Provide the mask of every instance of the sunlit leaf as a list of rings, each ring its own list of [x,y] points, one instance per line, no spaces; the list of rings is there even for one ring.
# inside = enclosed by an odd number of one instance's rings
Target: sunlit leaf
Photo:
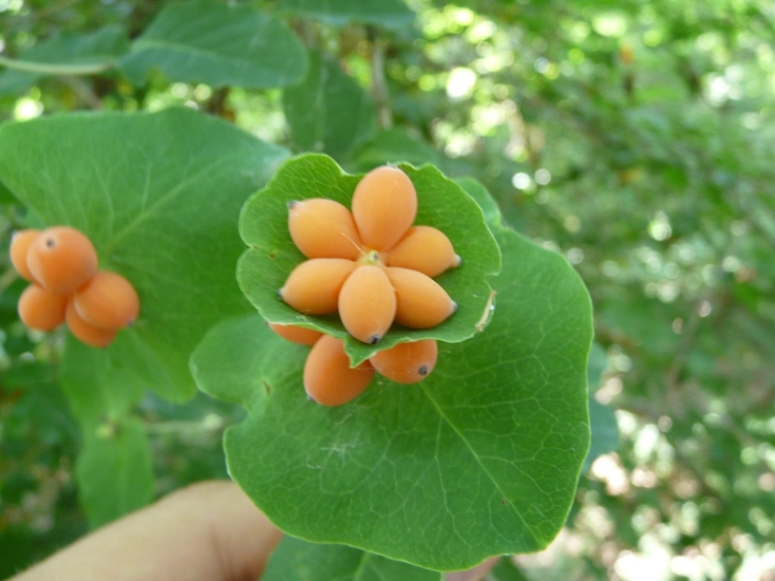
[[[234,85],[251,88],[281,87],[297,82],[302,78],[307,65],[306,53],[300,41],[285,23],[246,4],[232,5],[204,0],[196,0],[191,2],[167,4],[154,20],[132,44],[130,54],[120,60],[120,68],[136,84],[142,84],[151,69],[158,69],[174,81],[205,83],[214,87]]]
[[[564,523],[589,442],[586,366],[592,332],[589,297],[574,270],[559,255],[536,247],[511,231],[497,229],[505,268],[493,284],[498,293],[494,319],[482,333],[463,343],[439,343],[439,361],[432,375],[418,385],[400,386],[378,377],[360,398],[338,408],[324,408],[307,399],[300,376],[308,348],[290,344],[276,336],[257,316],[225,321],[210,331],[192,358],[192,368],[201,390],[241,404],[250,411],[245,423],[228,430],[225,441],[230,474],[276,524],[293,535],[318,542],[342,543],[432,569],[451,570],[468,568],[490,555],[540,550],[549,543]]]

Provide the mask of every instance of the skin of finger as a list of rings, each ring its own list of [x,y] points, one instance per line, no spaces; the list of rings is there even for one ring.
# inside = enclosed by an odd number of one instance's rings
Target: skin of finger
[[[233,482],[213,481],[194,485],[171,494],[155,504],[121,519],[91,534],[9,581],[39,581],[55,579],[59,581],[93,581],[109,579],[113,581],[145,580],[150,581],[253,581],[259,578],[270,554],[279,542],[282,535]]]

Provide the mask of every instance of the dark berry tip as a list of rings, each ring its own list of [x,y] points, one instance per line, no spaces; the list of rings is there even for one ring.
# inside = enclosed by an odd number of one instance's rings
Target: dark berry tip
[[[376,345],[381,339],[381,336],[379,335],[374,335],[369,339],[368,344],[372,345]]]
[[[428,375],[428,370],[427,366],[423,365],[418,369],[418,373],[420,376],[424,376]]]

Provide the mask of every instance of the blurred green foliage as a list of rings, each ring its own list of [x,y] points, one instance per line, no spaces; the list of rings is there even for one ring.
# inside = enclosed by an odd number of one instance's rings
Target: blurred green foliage
[[[505,221],[536,242],[564,254],[583,276],[595,303],[597,340],[608,356],[595,392],[597,403],[614,406],[622,443],[618,451],[601,455],[583,478],[567,529],[542,559],[518,559],[524,577],[537,579],[660,579],[771,579],[775,563],[775,418],[775,195],[775,13],[765,0],[596,0],[461,0],[454,4],[433,0],[411,0],[414,26],[380,27],[379,17],[322,17],[314,10],[286,13],[281,3],[266,0],[249,3],[288,21],[309,49],[321,51],[354,82],[344,82],[343,107],[369,92],[376,106],[373,122],[353,140],[320,140],[346,169],[364,170],[390,159],[437,163],[448,175],[476,177],[498,198]],[[15,318],[15,300],[22,288],[3,257],[0,302],[0,576],[6,575],[81,535],[87,528],[71,480],[81,436],[55,383],[58,337],[27,333]],[[281,90],[213,89],[205,85],[173,82],[157,73],[139,87],[112,69],[99,75],[44,77],[17,89],[0,79],[0,119],[19,119],[77,109],[154,110],[181,103],[220,116],[266,139],[299,151],[308,145],[285,120]],[[202,396],[183,407],[145,398],[134,412],[146,425],[154,455],[157,495],[198,479],[225,476],[219,442],[223,427],[240,419],[240,411]],[[0,3],[0,56],[18,57],[57,33],[87,34],[115,24],[131,38],[139,36],[161,7],[153,1],[8,0]],[[24,224],[24,216],[0,187],[2,250],[7,248],[9,231]]]

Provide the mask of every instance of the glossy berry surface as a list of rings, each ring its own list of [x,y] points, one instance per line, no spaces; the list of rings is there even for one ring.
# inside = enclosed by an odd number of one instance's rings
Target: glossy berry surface
[[[33,276],[29,269],[27,261],[27,255],[30,247],[37,238],[41,231],[37,229],[25,229],[14,233],[11,241],[10,250],[10,256],[12,264],[21,277],[30,282],[34,282]]]
[[[72,300],[67,303],[65,319],[68,327],[72,334],[79,340],[87,345],[98,348],[104,348],[109,346],[115,338],[117,331],[100,329],[83,320],[78,313]]]
[[[18,312],[21,320],[29,328],[41,331],[52,331],[65,321],[65,312],[67,304],[67,297],[53,294],[36,284],[32,284],[23,291],[18,303]]]
[[[351,213],[346,207],[336,201],[322,198],[313,198],[289,204],[289,231],[296,246],[307,258],[342,258],[352,260],[358,259],[362,252],[360,239]]]
[[[431,278],[417,271],[400,268],[387,268],[386,272],[391,284],[395,290],[397,303],[395,321],[400,324],[410,328],[423,329],[437,326],[455,312],[457,306],[442,287]]]
[[[338,406],[349,402],[354,399],[366,389],[374,376],[374,369],[368,361],[354,368],[350,368],[350,361],[344,350],[344,341],[330,336],[324,335],[315,343],[306,360],[303,375],[304,386],[308,396],[318,403],[325,406]]]
[[[101,329],[112,330],[120,329],[133,323],[139,314],[140,302],[137,293],[131,283],[125,278],[117,273],[102,271],[94,275],[91,280],[74,295],[73,300],[75,308],[82,319],[91,325]]]
[[[305,261],[298,265],[292,272],[279,292],[281,299],[297,311],[309,315],[322,315],[336,312],[340,290],[348,277],[356,269],[356,263],[350,260],[335,258],[319,258]]]
[[[444,233],[437,229],[429,226],[416,226],[411,228],[403,238],[387,254],[385,265],[416,270],[430,277],[438,276],[450,268],[459,266],[460,258],[455,252],[452,244]]]
[[[392,381],[403,384],[412,384],[421,381],[429,376],[436,364],[438,352],[437,342],[433,340],[424,340],[415,342],[399,344],[390,349],[381,351],[374,355],[369,360],[377,372]]]
[[[291,342],[302,345],[314,345],[323,334],[322,332],[295,325],[285,325],[270,323],[269,326],[273,331],[281,337]]]
[[[31,243],[27,255],[27,264],[34,279],[43,287],[55,294],[62,295],[72,294],[91,279],[97,272],[98,260],[96,251],[90,240],[82,232],[70,227],[59,226],[46,229]]]
[[[347,279],[342,287],[339,297],[338,304],[339,315],[347,331],[358,340],[372,345],[376,344],[387,332],[393,322],[396,312],[396,297],[389,280],[383,269],[373,265],[364,265],[358,267]]]
[[[361,239],[366,247],[380,252],[389,250],[404,236],[413,223],[417,213],[417,197],[415,188],[408,176],[397,167],[383,166],[375,169],[365,175],[357,185],[352,200],[352,212]]]

